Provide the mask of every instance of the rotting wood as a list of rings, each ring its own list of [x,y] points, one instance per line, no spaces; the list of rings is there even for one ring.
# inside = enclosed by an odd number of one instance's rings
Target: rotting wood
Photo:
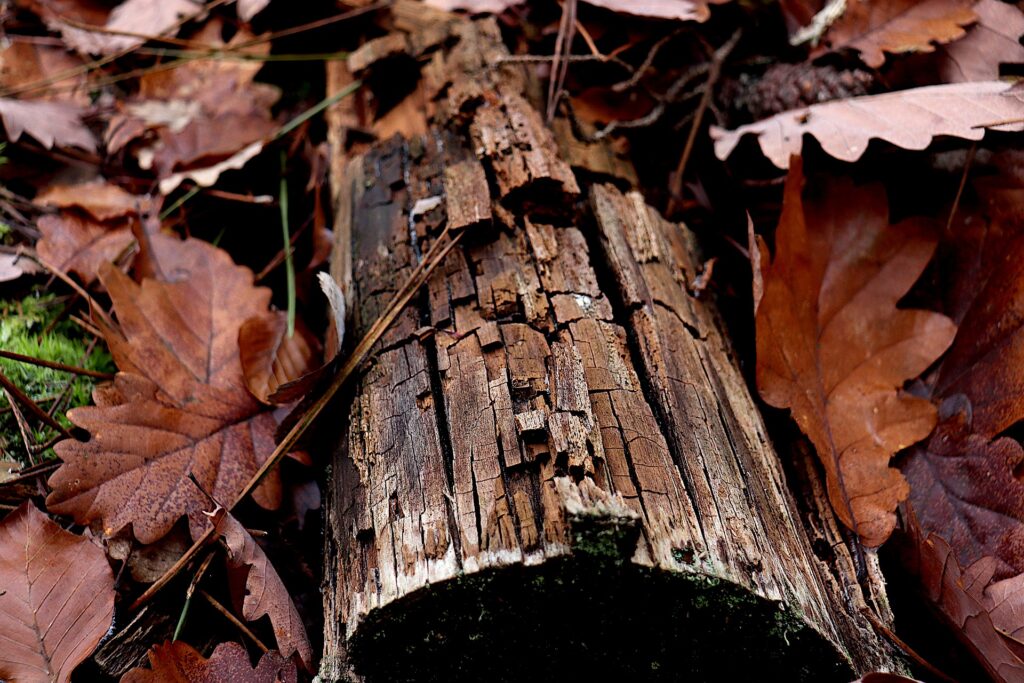
[[[426,91],[436,104],[433,126],[426,136],[390,139],[348,163],[332,163],[341,226],[334,270],[353,302],[351,328],[360,337],[445,224],[469,233],[431,278],[427,290],[382,339],[353,392],[327,486],[326,633],[321,680],[340,680],[349,666],[370,680],[547,679],[598,672],[604,677],[727,679],[749,675],[844,681],[869,670],[897,670],[901,665],[859,611],[869,603],[888,618],[880,586],[866,601],[828,508],[815,507],[810,533],[789,495],[784,475],[710,305],[686,292],[697,262],[691,234],[661,218],[636,195],[599,184],[581,188],[540,116],[525,99],[526,72],[508,62],[495,21],[451,20],[448,38],[418,38],[410,19],[405,45],[446,45],[422,60]],[[834,545],[826,558],[815,556],[808,535]],[[610,273],[603,289],[597,272]]]

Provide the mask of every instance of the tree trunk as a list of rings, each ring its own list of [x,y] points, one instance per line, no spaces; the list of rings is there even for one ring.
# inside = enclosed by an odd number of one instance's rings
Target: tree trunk
[[[343,679],[349,667],[369,680],[543,680],[591,675],[614,680],[736,680],[771,677],[847,681],[868,670],[898,670],[899,663],[862,612],[873,609],[883,622],[889,617],[873,556],[867,555],[867,601],[850,553],[819,489],[798,508],[712,307],[689,290],[701,263],[690,231],[663,219],[635,192],[623,192],[630,168],[603,146],[584,146],[561,124],[562,149],[527,98],[525,70],[509,61],[494,20],[467,21],[440,14],[417,23],[422,10],[400,2],[395,11],[397,32],[364,46],[348,63],[365,70],[398,55],[425,63],[419,87],[429,105],[430,129],[422,136],[393,138],[348,161],[334,149],[337,208],[333,272],[351,302],[350,338],[357,339],[369,328],[445,225],[466,235],[378,344],[337,420],[341,434],[327,486],[325,583],[326,631],[321,681]],[[335,111],[331,136],[340,143],[346,114]],[[340,70],[334,87],[352,78]]]

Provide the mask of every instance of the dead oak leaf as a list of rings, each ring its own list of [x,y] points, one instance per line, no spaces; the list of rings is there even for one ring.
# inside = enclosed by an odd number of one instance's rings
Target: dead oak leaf
[[[114,612],[114,577],[102,550],[87,539],[64,530],[27,501],[0,522],[0,671],[0,679],[22,683],[51,683],[68,681],[74,668],[92,652],[109,628]]]
[[[41,216],[37,222],[41,236],[36,246],[39,256],[49,265],[63,272],[77,273],[87,285],[97,278],[100,267],[114,260],[133,243],[134,237],[128,227],[110,227],[85,217],[70,213]]]
[[[961,591],[956,600],[929,593],[941,613],[960,634],[996,680],[1013,681],[1024,678],[1024,650],[1018,645],[1024,635],[1024,485],[1018,476],[1024,461],[1024,447],[1005,432],[1024,418],[1024,378],[1019,371],[1024,361],[1024,224],[1019,213],[1020,188],[979,186],[980,195],[988,202],[983,211],[965,211],[944,247],[942,281],[950,283],[945,298],[946,311],[961,324],[950,351],[926,384],[929,396],[940,405],[940,422],[930,439],[912,450],[901,467],[912,488],[904,512],[916,555],[932,561],[917,560],[917,572],[926,587],[940,582],[939,573],[963,577],[949,589]]]
[[[929,401],[900,394],[901,384],[923,372],[949,345],[956,328],[947,317],[926,311],[896,309],[897,301],[909,290],[931,258],[936,242],[926,221],[911,219],[890,227],[884,191],[877,187],[856,187],[847,181],[831,183],[821,192],[805,199],[802,195],[803,178],[801,161],[794,157],[786,183],[783,209],[776,235],[776,254],[763,276],[763,297],[756,313],[757,384],[763,398],[772,406],[791,409],[794,419],[813,444],[825,468],[829,496],[839,518],[869,546],[880,546],[894,528],[896,505],[906,497],[908,488],[901,474],[888,464],[893,454],[928,436],[936,422],[936,410]]]
[[[1024,33],[1024,12],[1017,6],[996,0],[981,0],[972,8],[978,17],[978,23],[969,30],[966,36],[942,47],[939,61],[941,76],[945,82],[988,81],[1000,78],[1000,65],[1004,63],[1013,64],[1024,64],[1024,49],[1019,40]]]
[[[54,447],[65,462],[48,481],[53,490],[47,501],[50,510],[74,516],[81,524],[100,519],[108,536],[131,524],[137,540],[148,544],[165,535],[182,515],[188,515],[193,536],[205,530],[204,498],[189,476],[194,475],[202,487],[221,500],[233,502],[274,447],[275,420],[246,390],[237,347],[238,329],[245,320],[267,309],[270,291],[253,286],[252,271],[234,264],[224,251],[193,238],[157,251],[175,258],[161,258],[162,280],[144,279],[139,286],[111,265],[100,269],[100,279],[109,292],[121,329],[105,329],[105,337],[119,371],[114,383],[94,391],[95,406],[70,410],[69,419],[92,434],[89,441],[64,440]],[[253,496],[263,507],[275,507],[280,496],[278,480],[271,478]],[[154,243],[172,238],[153,234]]]
[[[58,184],[49,187],[36,196],[35,203],[42,206],[62,208],[79,208],[101,222],[109,221],[128,216],[137,216],[153,211],[153,201],[151,197],[133,195],[120,187],[101,179],[97,179],[82,183],[66,185]]]
[[[60,102],[34,101],[25,101],[7,98],[0,98],[0,117],[3,121],[9,140],[16,143],[25,133],[34,138],[46,148],[61,147],[75,147],[92,152],[96,150],[96,140],[91,132],[82,121],[83,108]]]
[[[709,4],[722,4],[730,0],[583,0],[589,4],[622,13],[651,18],[705,22],[710,16]]]
[[[975,21],[976,16],[972,9],[975,0],[873,0],[869,2],[854,0],[847,3],[843,15],[830,26],[825,36],[825,43],[834,49],[852,48],[858,51],[865,64],[874,68],[881,67],[885,61],[885,53],[930,52],[934,50],[934,43],[947,43],[963,36],[966,31],[963,27]]]
[[[778,114],[763,120],[728,131],[712,125],[710,133],[719,159],[727,159],[745,134],[756,134],[762,151],[777,168],[787,168],[791,155],[800,155],[805,133],[813,136],[827,154],[843,161],[856,161],[863,155],[871,139],[881,139],[905,149],[920,150],[929,146],[935,137],[944,135],[971,140],[982,140],[986,127],[1002,131],[1024,131],[1024,100],[1019,93],[1009,91],[1013,84],[997,81],[982,81],[923,87],[876,95],[836,100]]]
[[[295,607],[288,590],[263,551],[253,538],[233,516],[222,508],[218,508],[212,515],[217,533],[222,537],[227,548],[229,570],[239,585],[244,583],[245,593],[242,605],[243,617],[250,622],[269,615],[279,650],[287,656],[297,653],[308,671],[312,665],[312,653],[304,625]]]
[[[180,641],[167,641],[162,644],[153,646],[148,653],[150,669],[139,667],[130,670],[121,679],[121,683],[234,683],[243,681],[247,683],[296,683],[297,673],[295,665],[273,650],[264,654],[254,670],[251,665],[248,654],[243,646],[234,642],[226,642],[218,645],[208,660],[188,644]]]
[[[1024,360],[1024,225],[1015,211],[1003,213],[998,202],[1009,208],[1018,206],[1019,193],[1012,190],[994,192],[997,205],[986,208],[986,215],[966,214],[943,249],[946,258],[941,261],[950,283],[945,309],[959,324],[959,331],[948,353],[929,383],[930,397],[940,405],[941,422],[929,441],[911,452],[903,469],[912,486],[910,502],[924,534],[937,533],[954,548],[960,566],[967,567],[987,556],[998,561],[993,579],[1000,580],[1024,573],[1024,484],[1018,479],[1017,469],[1024,461],[1024,448],[1015,440],[1001,434],[1024,417],[1024,376],[1018,371]]]
[[[1007,592],[1019,592],[1019,577],[997,584],[990,584],[992,572],[987,562],[981,561],[964,570],[957,561],[956,554],[946,541],[936,534],[925,535],[914,518],[913,511],[908,509],[905,524],[908,535],[904,560],[920,579],[922,592],[959,633],[994,681],[1009,683],[1024,679],[1024,661],[1015,650],[1021,634],[1011,624],[1020,624],[1019,613],[1020,598],[1007,600]]]

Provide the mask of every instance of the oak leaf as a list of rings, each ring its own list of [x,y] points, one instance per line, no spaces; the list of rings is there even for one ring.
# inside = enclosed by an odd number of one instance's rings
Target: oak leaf
[[[203,4],[197,0],[126,0],[110,10],[110,4],[93,0],[17,0],[18,4],[26,6],[40,16],[50,29],[61,33],[65,44],[79,52],[93,54],[111,54],[141,45],[145,42],[143,35],[155,36],[165,34],[176,29],[184,18],[199,14]],[[90,29],[89,25],[95,26],[95,30]],[[141,34],[136,36],[125,33]]]
[[[85,538],[65,531],[27,501],[0,522],[0,637],[0,679],[20,683],[48,683],[68,681],[74,668],[92,652],[109,628],[114,612],[114,578],[102,549]]]
[[[197,239],[176,242],[172,237],[152,235],[154,244],[170,240],[175,247],[160,247],[163,281],[145,278],[139,286],[110,264],[100,270],[100,279],[109,292],[121,328],[103,331],[119,372],[112,384],[94,391],[95,406],[69,410],[69,420],[91,433],[90,441],[63,440],[54,447],[65,462],[50,479],[49,509],[84,523],[100,519],[108,536],[131,524],[136,538],[147,544],[165,535],[182,515],[188,514],[193,536],[200,534],[208,523],[202,513],[206,501],[188,475],[194,475],[202,487],[220,500],[233,502],[273,449],[274,417],[247,392],[236,345],[240,326],[245,320],[267,309],[270,290],[254,287],[252,271],[234,264],[225,252]],[[278,480],[271,478],[256,493],[255,500],[265,507],[275,507],[280,496]]]
[[[873,0],[869,2],[853,0],[846,3],[846,8],[841,17],[830,26],[825,36],[825,43],[834,49],[851,48],[858,51],[863,62],[871,67],[878,68],[885,63],[885,53],[930,52],[934,50],[934,43],[947,43],[963,36],[965,32],[964,26],[971,24],[977,18],[972,9],[975,0]]]
[[[947,590],[967,593],[940,600],[933,596],[940,610],[976,652],[993,676],[1001,680],[1020,680],[1024,675],[1021,651],[1009,643],[1024,638],[1024,485],[1018,476],[1024,461],[1024,447],[1004,432],[1024,418],[1024,294],[1024,223],[1019,212],[1022,190],[1012,187],[979,187],[988,204],[982,212],[965,212],[945,248],[944,281],[950,282],[944,309],[960,324],[957,335],[946,357],[926,383],[927,395],[939,405],[939,424],[929,440],[912,450],[901,467],[912,488],[906,509],[907,524],[923,558],[919,572],[926,585],[946,580],[938,572],[965,576]]]
[[[52,185],[36,196],[35,203],[44,206],[63,208],[75,207],[83,210],[97,220],[103,222],[132,215],[137,216],[153,210],[153,200],[149,197],[133,195],[118,186],[100,179],[96,179],[87,182],[69,185]]]
[[[776,235],[775,256],[763,274],[763,295],[756,314],[757,386],[766,403],[791,410],[796,423],[811,440],[825,468],[829,496],[838,517],[870,547],[882,544],[895,526],[895,507],[907,496],[907,482],[889,463],[893,454],[928,436],[936,422],[936,410],[929,401],[900,394],[901,384],[923,372],[949,346],[956,328],[947,317],[926,311],[896,309],[897,301],[908,291],[928,263],[937,243],[927,222],[912,218],[890,227],[884,191],[878,187],[855,187],[848,181],[837,181],[810,197],[802,198],[802,161],[794,157],[786,182],[783,209]]]
[[[583,0],[589,4],[622,13],[653,18],[705,22],[710,16],[709,4],[722,4],[730,0]]]
[[[800,154],[805,133],[812,135],[829,155],[844,161],[856,161],[864,154],[871,139],[881,139],[905,149],[924,150],[936,136],[946,135],[971,140],[982,140],[986,126],[1003,131],[1024,131],[1024,100],[1017,91],[1010,92],[1011,84],[997,81],[985,81],[932,86],[828,102],[781,113],[766,119],[731,130],[711,127],[717,158],[726,159],[745,134],[756,134],[762,151],[778,168],[787,168],[791,156]]]
[[[12,41],[8,46],[0,50],[0,85],[6,90],[26,90],[19,94],[19,99],[32,99],[58,101],[84,107],[91,103],[88,90],[86,77],[82,69],[84,62],[81,58],[61,47],[30,42]],[[50,87],[33,88],[45,80]]]
[[[54,147],[75,147],[91,152],[96,150],[96,141],[91,132],[82,121],[81,116],[84,110],[74,105],[61,102],[27,101],[5,98],[0,98],[0,117],[3,121],[9,140],[16,142],[26,133],[35,139],[48,149]]]
[[[969,30],[966,36],[942,47],[939,62],[943,81],[951,83],[958,82],[996,80],[1000,77],[1000,63],[1024,63],[1024,48],[1018,40],[1024,33],[1024,12],[1016,6],[996,0],[981,0],[972,8],[978,17],[978,23]]]
[[[274,651],[265,653],[254,670],[251,665],[248,654],[243,646],[234,642],[226,642],[218,645],[208,660],[191,646],[181,641],[167,641],[163,644],[153,646],[148,653],[150,669],[139,667],[129,670],[121,679],[121,683],[258,683],[294,683],[298,680],[295,665]]]
[[[128,227],[111,227],[85,217],[70,213],[41,216],[37,222],[41,236],[36,246],[39,256],[50,266],[64,272],[77,273],[87,285],[97,278],[101,266],[114,260],[132,244],[135,239]]]
[[[233,582],[246,587],[242,607],[243,617],[249,621],[253,621],[269,615],[279,650],[287,656],[297,653],[307,670],[311,668],[312,654],[305,628],[285,585],[263,551],[253,538],[233,516],[222,508],[218,508],[212,515],[217,533],[222,537],[227,548],[229,569]]]

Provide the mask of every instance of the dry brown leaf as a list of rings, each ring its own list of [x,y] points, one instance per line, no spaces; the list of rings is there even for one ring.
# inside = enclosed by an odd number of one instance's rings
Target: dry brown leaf
[[[39,256],[49,265],[61,271],[78,274],[86,284],[92,283],[97,277],[101,266],[114,260],[133,243],[134,238],[129,228],[125,227],[112,228],[87,218],[67,212],[62,214],[41,216],[37,223],[41,236],[36,246]]]
[[[0,640],[0,679],[18,683],[51,683],[68,681],[74,668],[90,654],[109,628],[114,612],[114,578],[102,550],[85,538],[66,531],[26,501],[0,523]]]
[[[849,0],[842,16],[830,26],[825,36],[825,44],[834,49],[850,48],[858,51],[863,62],[873,68],[881,67],[885,61],[885,53],[930,52],[934,50],[934,43],[947,43],[963,36],[966,31],[963,27],[975,21],[976,15],[971,9],[975,0],[872,0],[868,2],[860,0]]]
[[[201,11],[202,3],[197,0],[126,0],[110,10],[110,5],[96,0],[17,0],[18,4],[27,7],[39,15],[51,30],[59,31],[68,46],[82,53],[95,54],[111,54],[144,44],[145,38],[119,34],[115,32],[135,33],[147,36],[162,35],[176,28],[182,18],[194,15]],[[103,33],[74,24],[89,24],[104,29]]]
[[[70,185],[52,185],[35,197],[35,203],[44,206],[63,208],[75,207],[83,210],[99,221],[103,222],[127,216],[138,216],[151,212],[154,208],[152,198],[134,195],[113,184],[101,179],[96,179],[88,182]]]
[[[838,517],[870,547],[881,545],[895,527],[895,507],[907,496],[908,486],[900,472],[888,465],[893,454],[928,436],[936,422],[936,410],[929,401],[900,394],[902,383],[920,374],[949,346],[956,328],[947,317],[922,310],[896,309],[897,301],[909,290],[928,263],[937,243],[929,224],[914,218],[890,227],[884,190],[879,187],[855,187],[848,181],[837,181],[804,200],[802,162],[794,157],[786,183],[783,209],[776,235],[775,257],[764,271],[764,293],[756,314],[757,385],[766,403],[791,410],[795,421],[814,445],[825,468],[829,495]]]
[[[245,584],[245,594],[242,606],[243,617],[250,622],[269,615],[279,650],[288,657],[296,652],[307,670],[311,670],[312,654],[305,628],[286,587],[262,550],[253,538],[233,516],[221,507],[212,514],[217,532],[223,539],[227,547],[229,568],[239,584]]]
[[[251,665],[246,649],[236,642],[226,642],[218,645],[208,660],[188,644],[180,641],[167,641],[160,645],[153,646],[148,653],[151,669],[138,667],[130,670],[120,679],[122,683],[297,683],[297,673],[295,665],[273,650],[263,655],[255,669]]]
[[[584,0],[585,3],[622,13],[653,18],[705,22],[710,16],[709,4],[722,4],[730,0]]]
[[[1024,32],[1024,13],[1016,6],[996,0],[981,0],[972,8],[978,17],[978,23],[970,29],[965,37],[941,48],[940,69],[943,80],[952,83],[957,82],[997,80],[1000,76],[1000,63],[1024,63],[1024,48],[1018,40]]]
[[[54,147],[75,147],[91,152],[96,150],[96,141],[91,132],[82,121],[81,117],[83,110],[76,106],[61,102],[33,101],[24,101],[0,97],[0,112],[9,141],[16,142],[26,133],[48,149]]]
[[[5,282],[15,280],[26,274],[30,274],[38,272],[39,268],[33,260],[19,253],[0,253],[0,282]]]
[[[473,13],[493,13],[497,14],[502,12],[510,7],[524,3],[527,0],[424,0],[424,4],[441,10],[448,11],[464,10]]]
[[[321,349],[316,337],[297,319],[293,336],[287,335],[287,316],[284,312],[274,311],[249,318],[240,328],[238,341],[241,364],[248,388],[261,402],[271,404],[284,404],[301,397],[288,391],[288,384],[317,368]]]
[[[152,235],[154,246],[170,240],[173,245],[162,246],[159,266],[165,281],[146,279],[139,286],[109,264],[100,270],[100,278],[110,294],[121,330],[105,330],[105,336],[119,371],[114,383],[94,391],[95,406],[70,410],[69,419],[92,434],[89,441],[64,440],[54,447],[65,462],[49,480],[52,491],[47,501],[50,509],[85,523],[100,519],[108,536],[131,524],[136,538],[145,544],[163,536],[181,516],[187,514],[194,537],[202,533],[207,523],[202,511],[207,502],[187,476],[191,473],[216,499],[233,502],[274,447],[275,420],[247,391],[238,355],[238,330],[245,320],[267,309],[270,290],[254,287],[252,271],[234,264],[225,252],[197,239],[179,242],[162,235]],[[273,477],[253,496],[263,507],[275,507],[280,496],[279,482]]]
[[[1002,131],[1024,131],[1024,100],[1018,92],[1009,92],[1012,84],[997,81],[947,84],[828,102],[781,113],[769,118],[731,130],[711,127],[717,158],[727,159],[745,134],[756,134],[762,151],[778,168],[787,168],[791,156],[800,154],[805,133],[813,136],[827,154],[844,161],[856,161],[864,154],[871,139],[881,139],[905,149],[916,150],[926,149],[934,137],[945,135],[972,140],[981,140],[987,126]],[[1013,122],[997,126],[993,125],[1004,121]]]
[[[908,560],[912,570],[920,577],[922,591],[959,633],[994,681],[1001,683],[1015,683],[1024,679],[1024,662],[1014,651],[1014,643],[1005,636],[1013,633],[1013,629],[1007,630],[994,624],[993,613],[996,602],[1013,612],[1021,599],[1005,600],[988,588],[988,580],[984,575],[991,571],[980,562],[966,571],[962,570],[952,549],[940,536],[933,534],[925,537],[917,525],[910,510],[905,526],[910,534]]]
[[[259,13],[269,5],[270,0],[237,0],[237,14],[239,19],[244,22],[249,22]]]
[[[1018,475],[1024,460],[1024,447],[1004,432],[1024,418],[1024,307],[1024,219],[1019,211],[1024,190],[1003,178],[977,187],[985,202],[984,211],[963,211],[944,250],[942,282],[949,283],[944,309],[959,323],[959,331],[948,353],[923,390],[939,405],[939,424],[929,440],[911,451],[902,468],[912,488],[905,515],[919,555],[934,558],[930,563],[920,561],[921,580],[927,585],[949,581],[934,572],[953,573],[959,582],[947,588],[967,595],[929,595],[997,679],[1009,681],[1024,678],[1024,650],[1012,644],[1024,638],[1024,485]]]
[[[142,168],[154,168],[161,179],[176,178],[161,185],[161,192],[167,193],[192,173],[198,174],[220,164],[230,164],[212,172],[214,181],[221,170],[240,167],[239,156],[262,148],[261,143],[278,129],[270,109],[280,97],[280,90],[273,86],[253,81],[263,62],[252,60],[194,60],[177,69],[155,71],[140,77],[139,93],[122,106],[122,111],[112,118],[106,134],[108,149],[120,149],[148,131],[155,131],[156,143],[137,154]],[[220,38],[220,21],[209,21],[197,39],[211,45],[225,45]],[[230,47],[252,39],[252,34],[242,29],[225,46]],[[269,42],[247,48],[245,53],[260,56],[269,54]]]
[[[62,48],[31,42],[16,40],[0,51],[0,87],[14,90],[53,79],[59,75],[63,77],[50,83],[47,88],[36,89],[19,95],[19,99],[35,99],[59,101],[84,107],[91,103],[85,76],[79,68],[84,64],[82,59]]]

